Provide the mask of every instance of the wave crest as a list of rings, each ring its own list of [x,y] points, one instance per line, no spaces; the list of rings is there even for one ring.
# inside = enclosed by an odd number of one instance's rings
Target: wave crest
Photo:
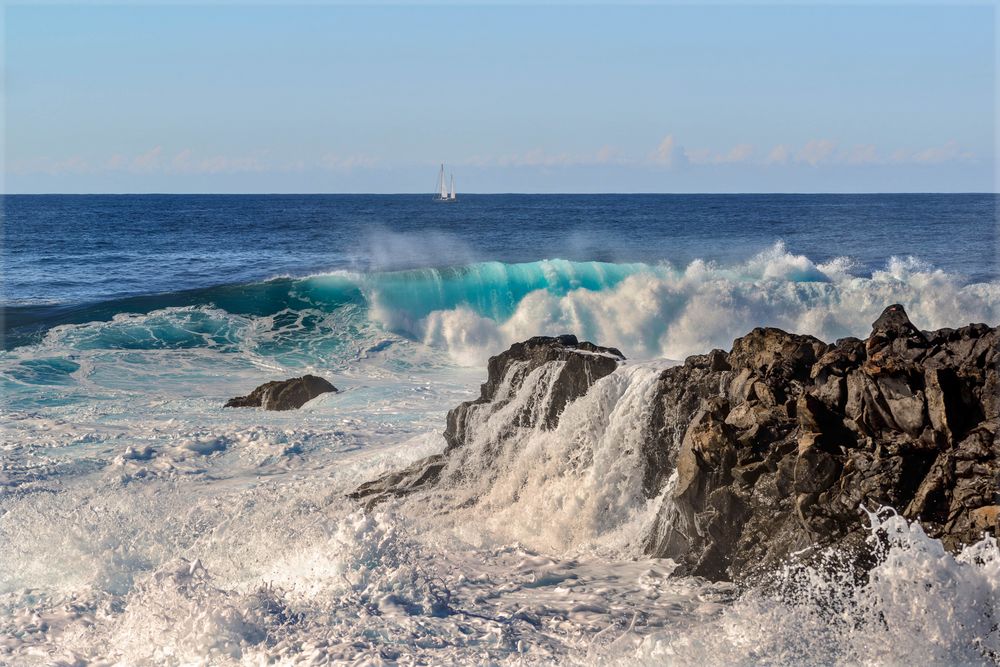
[[[598,291],[582,288],[561,293],[539,289],[524,296],[507,320],[492,318],[467,305],[431,313],[423,322],[423,341],[447,348],[460,362],[479,363],[489,352],[534,335],[573,332],[579,337],[620,348],[630,357],[678,359],[716,347],[728,349],[735,338],[758,326],[774,326],[831,341],[846,336],[864,336],[883,308],[890,303],[902,303],[918,326],[929,329],[973,321],[996,323],[1000,317],[1000,282],[964,284],[960,276],[933,269],[914,258],[892,258],[886,267],[867,277],[852,276],[850,259],[840,258],[818,266],[803,255],[791,255],[780,243],[741,266],[728,268],[697,260],[680,272],[666,266],[630,274],[609,288]]]
[[[373,340],[392,337],[421,342],[446,353],[460,365],[476,365],[514,341],[541,334],[569,333],[623,350],[629,358],[681,358],[716,347],[728,348],[734,338],[757,326],[773,326],[830,339],[866,335],[870,324],[888,303],[902,303],[917,325],[927,329],[978,321],[994,324],[1000,321],[1000,281],[967,284],[962,276],[935,269],[912,257],[890,259],[884,267],[866,276],[853,274],[856,267],[848,257],[817,263],[778,244],[740,264],[726,266],[698,259],[681,268],[666,264],[625,264],[548,260],[518,264],[487,262],[455,267],[367,273],[345,272],[121,300],[67,311],[41,308],[16,311],[8,329],[58,326],[58,336],[65,345],[125,349],[208,347],[226,351],[247,350],[269,354],[323,355],[347,359],[362,356]]]

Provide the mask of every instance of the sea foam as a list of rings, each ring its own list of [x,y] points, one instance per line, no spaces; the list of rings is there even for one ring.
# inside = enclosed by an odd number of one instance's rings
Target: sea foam
[[[903,257],[866,276],[845,259],[819,264],[778,245],[742,264],[621,264],[551,261],[512,265],[491,263],[403,272],[337,273],[106,303],[77,314],[78,321],[38,321],[47,331],[33,342],[0,352],[2,466],[0,475],[0,660],[20,664],[304,664],[342,661],[456,663],[767,663],[780,664],[988,663],[997,659],[998,545],[987,539],[952,556],[915,526],[885,514],[873,518],[879,532],[890,535],[885,559],[866,583],[856,583],[850,572],[800,569],[780,573],[789,584],[737,593],[733,586],[671,575],[673,562],[641,557],[635,543],[658,503],[643,496],[636,463],[639,431],[662,360],[725,346],[754,326],[773,325],[822,337],[863,336],[886,303],[900,302],[921,329],[1000,319],[1000,283],[974,283]],[[363,514],[344,495],[359,484],[443,449],[440,433],[447,409],[474,396],[483,358],[528,335],[568,333],[621,349],[630,360],[567,408],[555,430],[520,430],[504,440],[492,480],[456,476],[433,497],[406,500]],[[304,373],[329,376],[343,392],[322,397],[293,414],[222,410],[224,401],[267,380]],[[496,441],[501,424],[488,418],[477,424],[470,465]],[[522,390],[546,391],[544,371]]]
[[[967,283],[962,276],[935,269],[914,258],[891,258],[884,267],[864,276],[847,257],[818,264],[777,244],[740,264],[726,265],[697,260],[685,265],[545,260],[520,264],[489,262],[452,267],[364,273],[344,272],[107,302],[73,314],[77,322],[51,327],[43,342],[51,347],[77,349],[166,349],[211,347],[271,359],[287,359],[295,368],[318,358],[344,366],[369,352],[382,352],[397,342],[410,342],[447,355],[452,363],[479,367],[488,356],[514,342],[534,335],[570,333],[621,349],[630,359],[681,358],[716,347],[728,348],[734,338],[757,326],[774,326],[831,341],[844,336],[862,336],[887,303],[902,303],[917,326],[928,329],[977,321],[994,323],[1000,320],[1000,282]],[[23,327],[45,327],[49,321],[41,314]],[[20,334],[11,338],[15,343],[29,340]]]
[[[831,341],[846,336],[863,337],[887,303],[902,303],[914,321],[927,330],[971,321],[996,322],[1000,316],[1000,283],[965,284],[961,277],[933,269],[912,258],[893,258],[885,268],[863,277],[850,274],[851,262],[845,258],[817,266],[804,256],[789,254],[781,243],[741,265],[729,268],[698,260],[679,270],[665,265],[633,272],[603,289],[534,290],[521,299],[508,318],[493,318],[468,304],[427,313],[419,330],[408,332],[430,344],[446,348],[459,362],[479,364],[488,352],[533,335],[572,332],[583,338],[620,348],[629,358],[682,358],[714,348],[728,348],[734,339],[756,326],[773,326]]]
[[[887,507],[868,514],[870,541],[880,546],[882,561],[864,578],[834,555],[820,565],[788,565],[776,573],[769,587],[752,590],[710,621],[682,632],[652,633],[634,653],[614,656],[623,663],[697,665],[709,664],[886,665],[993,665],[1000,662],[1000,632],[996,620],[1000,614],[1000,551],[996,539],[989,536],[954,555],[946,551],[939,541],[928,537],[917,523],[908,522]]]

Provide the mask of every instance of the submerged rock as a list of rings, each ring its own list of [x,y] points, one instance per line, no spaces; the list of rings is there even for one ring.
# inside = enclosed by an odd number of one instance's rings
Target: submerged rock
[[[301,377],[280,381],[274,381],[263,384],[254,389],[249,395],[230,399],[223,407],[261,407],[266,410],[289,410],[299,408],[307,402],[324,393],[339,391],[331,383],[320,377],[308,374]]]
[[[847,337],[833,344],[771,328],[759,328],[736,340],[731,351],[714,350],[661,371],[649,409],[641,413],[641,492],[647,499],[662,498],[654,520],[637,539],[646,555],[672,558],[680,564],[679,572],[715,579],[742,579],[773,569],[787,557],[833,544],[857,551],[865,542],[861,508],[893,507],[953,551],[1000,529],[1000,353],[998,329],[979,324],[922,333],[909,320],[902,306],[892,305],[877,320],[867,341]],[[623,357],[620,352],[567,337],[530,339],[491,359],[479,398],[459,405],[448,414],[444,452],[358,488],[351,496],[368,504],[445,483],[460,484],[471,476],[486,484],[498,474],[497,456],[521,429],[552,430],[567,405],[585,394],[596,381],[614,372]],[[470,454],[473,435],[479,449]]]

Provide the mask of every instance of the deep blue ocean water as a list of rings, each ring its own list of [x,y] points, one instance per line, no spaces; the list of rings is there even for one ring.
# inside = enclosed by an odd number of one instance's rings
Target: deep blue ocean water
[[[60,195],[4,196],[3,284],[0,300],[6,307],[4,330],[8,345],[22,343],[53,324],[106,319],[118,312],[148,312],[160,307],[215,303],[245,292],[238,287],[278,277],[299,277],[345,270],[363,273],[464,266],[482,262],[525,263],[558,258],[579,262],[670,264],[682,267],[697,259],[735,266],[780,241],[788,251],[820,264],[841,256],[851,258],[853,274],[866,275],[885,267],[891,257],[913,257],[968,282],[989,282],[998,277],[997,196],[977,194],[912,194],[904,195],[464,195],[455,203],[441,204],[424,195]],[[226,285],[224,292],[197,291]],[[243,298],[242,310],[254,308]]]

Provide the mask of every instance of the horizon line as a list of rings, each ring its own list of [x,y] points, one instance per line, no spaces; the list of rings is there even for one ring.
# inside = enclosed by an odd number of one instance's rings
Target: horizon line
[[[1000,195],[1000,191],[929,191],[901,190],[899,191],[729,191],[713,192],[709,191],[631,192],[610,191],[602,192],[465,192],[458,199],[467,196],[505,196],[509,195],[526,196],[646,196],[650,195],[669,196],[702,196],[797,195],[809,196],[826,195]],[[162,192],[151,191],[147,192],[0,192],[0,196],[425,196],[432,200],[436,194],[431,192]]]

